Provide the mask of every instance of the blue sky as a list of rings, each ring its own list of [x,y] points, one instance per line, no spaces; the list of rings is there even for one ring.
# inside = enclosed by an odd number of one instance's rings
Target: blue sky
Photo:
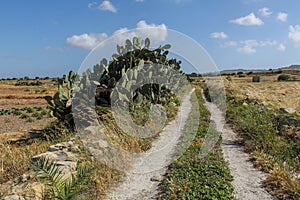
[[[11,0],[0,2],[0,25],[1,29],[0,46],[0,77],[47,76],[60,76],[72,69],[77,70],[90,51],[95,45],[119,31],[141,27],[155,27],[175,30],[185,34],[197,41],[209,54],[220,70],[236,68],[246,68],[250,69],[263,68],[275,68],[292,64],[300,64],[300,0],[212,0],[208,1],[204,0],[112,0],[108,1],[82,0],[78,1],[64,0],[46,0],[42,1],[34,0],[23,1]]]

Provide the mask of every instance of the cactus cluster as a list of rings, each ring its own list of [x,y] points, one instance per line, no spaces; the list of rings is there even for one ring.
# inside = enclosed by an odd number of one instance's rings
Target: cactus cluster
[[[118,54],[113,54],[108,65],[105,59],[102,63],[106,63],[107,65],[102,66],[103,74],[99,81],[101,86],[97,89],[96,102],[99,105],[110,105],[112,91],[121,78],[122,89],[126,89],[128,91],[119,91],[117,95],[120,98],[126,99],[129,97],[124,94],[130,94],[129,96],[133,97],[132,100],[140,102],[142,99],[141,94],[148,100],[154,103],[161,103],[160,94],[167,89],[166,88],[150,81],[154,77],[158,78],[156,72],[165,72],[164,75],[167,75],[168,70],[163,66],[167,66],[172,69],[179,71],[181,62],[174,59],[168,59],[167,56],[169,52],[168,50],[171,46],[168,44],[157,48],[153,50],[150,49],[150,41],[147,37],[145,41],[135,36],[132,41],[127,39],[124,46],[117,45],[117,50]],[[132,95],[131,87],[137,85],[141,86]],[[152,68],[161,68],[155,70]],[[143,85],[142,83],[148,83]]]
[[[52,111],[52,115],[57,117],[58,119],[69,123],[73,123],[71,104],[80,99],[80,104],[102,106],[111,106],[112,99],[122,102],[133,102],[137,105],[152,103],[158,103],[163,105],[175,98],[172,88],[166,86],[170,85],[175,89],[179,87],[178,74],[182,73],[180,70],[181,61],[174,59],[168,59],[168,50],[171,46],[168,44],[151,50],[150,45],[150,41],[147,37],[145,40],[135,37],[131,41],[127,39],[124,46],[117,45],[117,53],[112,55],[109,61],[103,59],[91,69],[86,70],[81,76],[76,74],[72,71],[67,75],[65,75],[59,85],[57,93],[53,97],[47,96],[44,98],[47,100],[49,107]],[[173,73],[175,70],[177,74]],[[79,105],[77,101],[75,104]]]
[[[50,109],[50,114],[51,116],[55,116],[58,120],[64,123],[71,125],[73,125],[73,121],[71,103],[72,98],[75,92],[77,92],[77,87],[75,87],[75,82],[77,78],[78,77],[74,71],[70,71],[68,75],[64,75],[62,79],[59,80],[58,91],[54,94],[53,98],[52,96],[46,96],[44,97],[48,104],[48,108]]]

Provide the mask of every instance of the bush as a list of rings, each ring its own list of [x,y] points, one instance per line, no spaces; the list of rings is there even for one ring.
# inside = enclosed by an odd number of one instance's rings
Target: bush
[[[286,74],[283,74],[279,75],[277,80],[280,81],[286,81],[290,80],[290,76]]]

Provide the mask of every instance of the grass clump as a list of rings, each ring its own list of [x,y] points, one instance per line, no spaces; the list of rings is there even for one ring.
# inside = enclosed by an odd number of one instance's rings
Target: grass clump
[[[2,109],[0,111],[0,116],[5,115],[10,115],[19,116],[20,119],[24,119],[27,122],[34,122],[34,119],[38,120],[42,119],[49,113],[41,107],[23,107],[25,108],[20,108]]]

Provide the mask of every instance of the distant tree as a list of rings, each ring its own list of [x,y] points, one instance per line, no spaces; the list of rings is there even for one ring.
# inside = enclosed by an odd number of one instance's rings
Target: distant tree
[[[24,80],[29,80],[30,79],[27,75],[26,77],[25,75]]]
[[[251,71],[246,74],[248,75],[252,75],[253,73],[253,71]]]
[[[189,75],[192,77],[197,77],[198,75],[198,74],[194,72]]]
[[[240,75],[244,73],[245,72],[240,72],[242,71],[238,72],[237,71],[237,75]]]
[[[279,75],[277,80],[280,81],[286,81],[290,80],[291,77],[289,75],[285,74],[280,74],[282,75]]]

